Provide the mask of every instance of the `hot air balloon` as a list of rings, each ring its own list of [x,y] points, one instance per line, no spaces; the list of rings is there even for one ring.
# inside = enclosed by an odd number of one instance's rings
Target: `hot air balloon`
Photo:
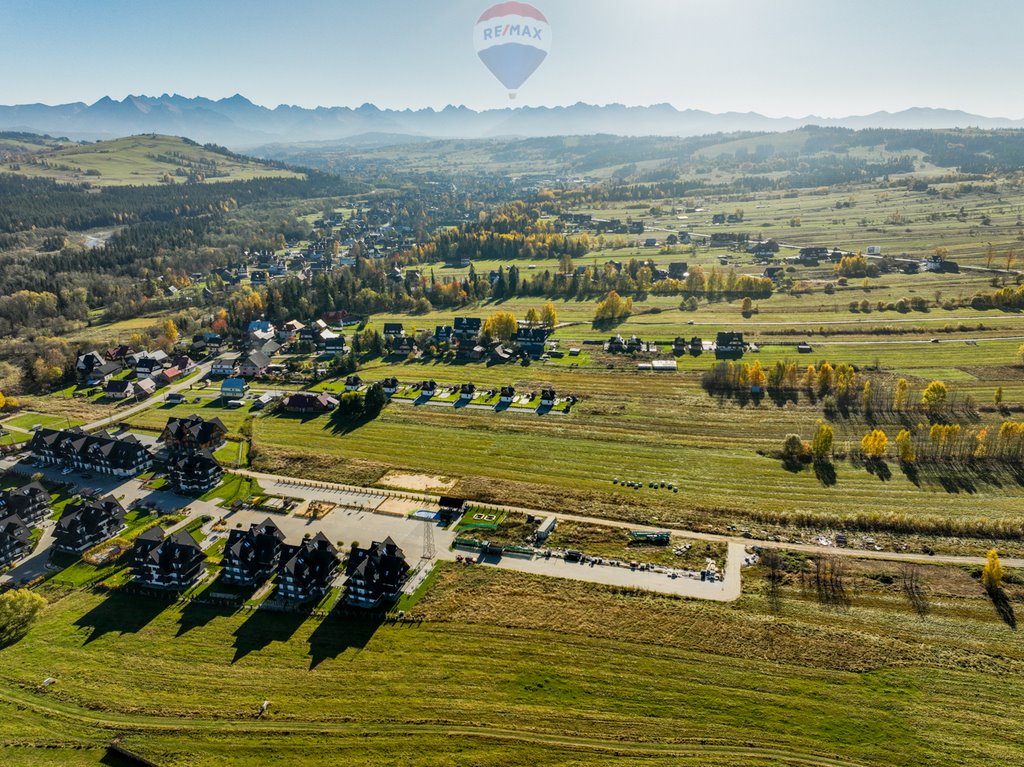
[[[526,2],[500,2],[486,10],[479,18],[474,29],[474,44],[479,57],[496,78],[509,90],[509,97],[514,99],[517,91],[542,63],[550,50],[551,29],[544,15]]]

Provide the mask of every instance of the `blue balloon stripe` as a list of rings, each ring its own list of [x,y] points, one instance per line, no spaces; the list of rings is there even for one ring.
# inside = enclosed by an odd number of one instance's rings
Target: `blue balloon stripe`
[[[508,89],[513,91],[519,89],[547,57],[547,52],[541,49],[517,43],[506,43],[506,44],[489,47],[478,52],[479,57],[496,78]]]

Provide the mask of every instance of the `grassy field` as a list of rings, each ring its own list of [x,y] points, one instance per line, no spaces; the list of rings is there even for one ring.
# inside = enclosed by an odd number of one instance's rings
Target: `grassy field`
[[[1011,764],[1024,746],[1019,709],[1004,704],[1020,695],[1024,650],[967,573],[954,568],[923,568],[930,609],[923,620],[885,580],[893,568],[878,563],[854,566],[847,581],[852,603],[841,610],[822,608],[793,581],[782,589],[781,612],[774,612],[755,581],[740,603],[723,605],[638,594],[478,568],[443,567],[415,608],[424,623],[377,625],[353,618],[312,619],[116,594],[50,591],[52,603],[28,637],[0,652],[0,740],[27,765],[42,746],[95,748],[122,732],[125,745],[162,765],[239,765],[302,758],[303,763],[508,764],[510,759],[547,764],[649,764],[994,765]],[[50,689],[37,686],[46,675],[58,680]],[[266,716],[255,716],[262,700],[271,701]]]
[[[147,134],[87,144],[69,144],[56,147],[24,147],[24,160],[20,158],[15,171],[8,164],[0,165],[0,172],[16,172],[26,176],[52,178],[62,182],[79,184],[88,182],[94,186],[149,185],[164,183],[164,175],[168,174],[172,183],[185,183],[188,171],[216,168],[216,173],[208,173],[207,182],[248,180],[261,177],[294,178],[302,174],[268,167],[256,161],[234,159],[185,141],[178,137]]]

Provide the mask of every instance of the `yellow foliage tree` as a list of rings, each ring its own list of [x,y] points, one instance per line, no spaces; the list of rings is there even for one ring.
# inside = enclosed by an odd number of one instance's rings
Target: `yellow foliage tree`
[[[756,360],[751,366],[749,372],[749,381],[752,389],[759,391],[763,391],[767,385],[767,377],[759,360]]]
[[[517,320],[512,312],[500,311],[491,315],[485,322],[483,328],[483,332],[500,341],[505,342],[509,341],[516,334],[517,328]]]
[[[996,549],[992,548],[988,553],[986,559],[986,563],[983,568],[981,578],[983,586],[989,591],[993,591],[1001,587],[1003,578],[1003,568]]]
[[[929,383],[922,394],[921,403],[927,412],[932,413],[940,412],[945,406],[947,399],[948,392],[945,383],[941,381],[936,380]]]
[[[908,396],[908,383],[906,379],[901,378],[897,382],[894,389],[893,400],[893,404],[894,410],[899,411],[904,410],[907,404]]]
[[[861,443],[862,449],[866,457],[873,459],[879,459],[884,457],[886,453],[888,442],[888,438],[885,432],[879,429],[875,429],[864,436]]]
[[[540,314],[536,308],[531,307],[526,314],[525,319],[531,326],[540,324]]]
[[[558,322],[557,310],[554,304],[549,301],[543,307],[541,311],[541,323],[546,327],[550,329],[554,329]]]
[[[833,444],[834,440],[834,431],[831,425],[823,421],[819,421],[814,435],[811,442],[811,452],[815,461],[819,463],[824,463],[829,461],[832,455]]]
[[[911,433],[907,430],[903,429],[896,436],[895,443],[899,460],[903,463],[907,464],[911,464],[915,463],[917,458]]]
[[[820,394],[826,394],[832,390],[834,382],[834,367],[827,361],[823,362],[817,373],[817,382]]]

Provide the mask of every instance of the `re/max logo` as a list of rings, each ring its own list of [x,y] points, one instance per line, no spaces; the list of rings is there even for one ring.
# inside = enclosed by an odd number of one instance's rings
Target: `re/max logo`
[[[528,25],[512,24],[507,24],[503,26],[499,25],[483,29],[483,40],[489,40],[511,36],[526,37],[537,40],[542,40],[542,29],[538,27],[532,27]]]

